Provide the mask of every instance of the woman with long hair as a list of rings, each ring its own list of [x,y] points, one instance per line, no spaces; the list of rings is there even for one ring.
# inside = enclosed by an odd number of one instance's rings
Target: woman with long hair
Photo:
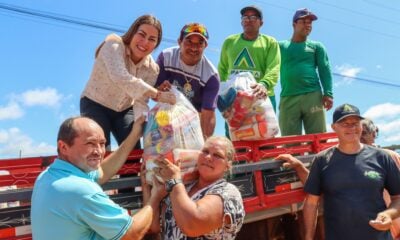
[[[111,150],[110,145],[110,133],[112,133],[119,144],[129,135],[134,121],[149,110],[147,104],[150,97],[156,101],[173,104],[175,103],[175,95],[169,92],[161,92],[153,87],[155,83],[159,72],[159,68],[150,54],[160,44],[162,37],[162,29],[160,21],[152,15],[143,15],[136,19],[129,29],[124,35],[120,36],[113,34],[108,35],[104,41],[96,50],[94,66],[89,80],[81,96],[80,105],[80,109],[81,115],[92,118],[103,128],[107,141],[107,150]],[[140,148],[140,143],[138,143],[135,148]]]

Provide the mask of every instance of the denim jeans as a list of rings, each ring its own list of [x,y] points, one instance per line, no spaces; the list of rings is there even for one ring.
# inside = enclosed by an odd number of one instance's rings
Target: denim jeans
[[[104,132],[107,142],[106,144],[107,150],[111,150],[110,139],[111,132],[119,145],[124,141],[131,131],[133,125],[134,119],[133,111],[132,107],[129,108],[120,112],[117,112],[102,105],[86,97],[80,98],[80,110],[81,116],[89,117],[98,123],[102,128]],[[140,149],[141,147],[140,142],[139,140],[134,149]]]

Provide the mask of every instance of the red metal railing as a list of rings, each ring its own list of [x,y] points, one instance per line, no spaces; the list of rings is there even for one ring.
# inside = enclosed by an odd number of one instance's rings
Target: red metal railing
[[[234,142],[236,153],[235,159],[237,164],[241,164],[264,161],[268,161],[280,154],[288,153],[295,155],[308,155],[317,153],[337,143],[336,134],[331,133],[291,136],[259,141],[242,141]],[[265,172],[258,170],[248,175],[248,179],[252,184],[255,190],[253,195],[243,198],[245,209],[247,213],[270,209],[295,203],[302,202],[305,196],[302,188],[293,189],[290,183],[285,183],[275,186],[275,191],[271,193],[266,192],[267,177],[265,177]],[[53,162],[56,156],[48,156],[44,157],[40,157],[16,159],[8,159],[0,160],[0,187],[8,187],[15,186],[18,188],[31,188],[36,178],[47,166]],[[6,239],[11,240],[26,240],[31,239],[29,225],[23,225],[15,227],[8,227],[3,224],[0,228],[0,240]],[[134,174],[140,171],[140,162],[143,150],[136,150],[131,152],[124,166],[119,170],[118,174],[122,175],[129,174]],[[29,206],[29,201],[23,204]]]

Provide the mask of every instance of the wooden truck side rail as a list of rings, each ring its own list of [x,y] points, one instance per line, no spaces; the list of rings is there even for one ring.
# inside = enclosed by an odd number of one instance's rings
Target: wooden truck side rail
[[[287,153],[295,155],[305,163],[309,163],[315,154],[337,143],[336,135],[331,133],[283,137],[259,141],[243,141],[233,142],[236,150],[235,163],[231,176],[228,180],[237,186],[241,192],[246,212],[246,222],[255,221],[297,210],[304,198],[301,184],[296,174],[290,170],[285,170],[281,168],[282,161],[270,160],[280,154]],[[55,156],[44,157],[0,160],[0,187],[7,190],[0,191],[0,231],[0,240],[12,240],[31,239],[30,218],[30,200],[35,179],[46,167],[54,161]],[[102,186],[109,194],[111,199],[130,211],[134,211],[142,206],[142,201],[139,176],[113,179]],[[135,150],[129,156],[125,165],[118,171],[118,175],[133,174],[140,172],[142,150]],[[131,192],[118,192],[117,190],[135,187]]]

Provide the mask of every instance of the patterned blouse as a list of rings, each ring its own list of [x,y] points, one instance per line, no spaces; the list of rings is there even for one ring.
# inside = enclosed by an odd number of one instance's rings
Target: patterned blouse
[[[235,238],[242,226],[245,214],[243,203],[240,192],[233,184],[229,183],[224,179],[220,179],[214,183],[200,190],[191,196],[191,200],[196,201],[202,198],[206,195],[219,195],[223,201],[224,220],[228,215],[231,220],[229,224],[224,221],[222,227],[202,236],[196,237],[189,237],[183,234],[177,225],[173,216],[171,201],[168,196],[165,200],[166,208],[162,234],[164,239],[185,240],[206,240],[210,239],[221,240],[230,240]],[[197,183],[194,183],[186,187],[187,193]]]
[[[142,113],[148,111],[148,98],[142,95],[154,86],[159,72],[159,67],[150,54],[143,58],[139,63],[135,64],[131,61],[129,48],[125,47],[120,36],[111,33],[105,40],[95,61],[91,75],[81,96],[85,96],[94,101],[106,107],[115,111],[120,112],[128,108],[133,106],[135,119],[142,115]]]

